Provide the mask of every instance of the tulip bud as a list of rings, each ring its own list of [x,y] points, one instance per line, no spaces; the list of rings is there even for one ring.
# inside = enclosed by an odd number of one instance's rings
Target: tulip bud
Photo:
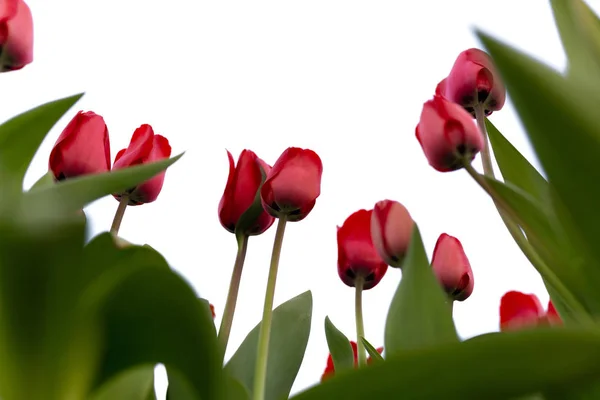
[[[0,6],[0,72],[4,72],[18,70],[22,68],[33,61],[33,21],[30,9],[24,1],[20,0],[4,0]]]
[[[474,282],[473,275],[470,264],[460,241],[456,238],[444,233],[438,239],[435,246],[432,261],[432,267],[440,283],[450,298],[459,301],[465,301],[471,294],[474,287]]]
[[[471,48],[459,54],[448,77],[440,82],[435,93],[441,95],[465,108],[475,118],[475,107],[482,105],[486,116],[502,108],[505,102],[506,90],[490,56],[482,50]]]
[[[236,228],[241,217],[253,204],[255,200],[257,192],[262,184],[263,178],[261,167],[265,174],[269,173],[271,167],[259,158],[251,150],[243,150],[239,157],[237,166],[235,166],[233,157],[229,151],[227,152],[229,160],[229,174],[225,189],[219,205],[219,219],[223,227],[232,233],[236,233]],[[248,235],[259,235],[266,231],[274,222],[274,218],[263,210],[257,217],[247,228],[244,233]]]
[[[501,298],[500,307],[500,331],[517,330],[545,325],[557,325],[563,323],[551,301],[548,303],[548,311],[545,312],[538,298],[535,294],[527,294],[516,291],[509,291]]]
[[[467,112],[458,105],[436,94],[433,99],[428,101],[424,104],[419,123],[416,129],[416,137],[420,144],[430,165],[440,172],[454,171],[463,167],[465,163],[472,161],[484,145],[483,136]]]
[[[140,164],[152,163],[170,157],[171,152],[171,148],[167,139],[160,135],[155,135],[151,125],[144,124],[135,130],[133,134],[128,148],[122,150],[117,153],[113,167],[113,170],[121,169]],[[129,196],[129,201],[128,205],[139,205],[155,201],[159,194],[162,188],[165,175],[165,170],[152,178],[133,188],[113,196],[119,201],[123,195]]]
[[[278,159],[269,173],[261,189],[261,199],[263,207],[270,215],[278,218],[285,216],[288,221],[299,221],[305,218],[313,208],[320,193],[322,169],[322,162],[318,155],[312,150],[289,147]]]
[[[329,354],[327,361],[325,370],[322,375],[321,382],[325,380],[334,376],[335,369],[332,356]],[[358,354],[357,343],[353,341],[350,341],[351,346],[353,351],[354,359],[354,368],[358,368]],[[383,351],[383,347],[378,347],[380,348],[375,349],[381,354]],[[367,364],[372,364],[372,359],[370,356],[367,360]]]
[[[53,175],[55,180],[59,181],[84,175],[106,172],[110,170],[110,144],[108,131],[103,118],[91,111],[87,112],[79,111],[62,132],[52,150],[49,159],[49,168]]]
[[[342,226],[337,228],[338,258],[338,272],[339,276],[344,283],[350,287],[354,287],[356,278],[360,276],[364,279],[363,290],[367,290],[376,286],[385,274],[388,267],[379,255],[373,244],[371,232],[371,224],[372,210],[359,210],[348,217]]]
[[[414,223],[407,209],[400,202],[389,200],[384,200],[376,203],[371,218],[371,232],[374,245],[381,258],[390,266],[399,268],[402,264],[404,257],[408,250]]]

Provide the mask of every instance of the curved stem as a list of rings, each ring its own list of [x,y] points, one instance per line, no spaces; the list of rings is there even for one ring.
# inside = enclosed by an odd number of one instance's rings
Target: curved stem
[[[477,123],[479,129],[483,136],[484,142],[484,146],[481,152],[482,163],[484,174],[491,177],[494,177],[493,165],[492,163],[490,150],[487,132],[485,124],[485,112],[483,106],[480,104],[474,107]]]
[[[358,366],[359,368],[366,365],[366,357],[364,344],[361,338],[365,337],[364,332],[364,326],[362,304],[362,295],[364,283],[364,279],[359,273],[355,280],[355,316],[356,320],[357,342],[357,352]]]
[[[123,195],[120,201],[111,226],[110,232],[115,236],[117,236],[127,206],[129,202],[129,195]]]
[[[270,333],[272,318],[272,313],[274,296],[279,262],[286,224],[286,218],[284,216],[279,218],[273,248],[265,297],[262,320],[260,326],[258,342],[258,351],[255,368],[253,400],[264,400],[268,356]]]
[[[243,234],[238,243],[238,249],[233,270],[232,273],[228,295],[219,330],[218,339],[222,353],[222,360],[224,359],[230,334],[236,306],[241,279],[243,267],[247,250],[249,236]]]

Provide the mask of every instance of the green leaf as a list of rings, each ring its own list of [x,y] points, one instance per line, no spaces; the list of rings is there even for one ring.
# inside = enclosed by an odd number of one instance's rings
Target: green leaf
[[[181,154],[173,158],[104,173],[88,175],[63,181],[51,186],[44,187],[24,194],[24,201],[27,208],[35,208],[46,202],[52,202],[61,206],[63,210],[74,211],[82,208],[93,201],[110,194],[130,188],[153,177],[177,161],[184,154]]]
[[[330,320],[329,317],[325,317],[325,330],[326,338],[330,354],[331,354],[336,373],[339,373],[345,370],[354,368],[354,354],[348,338],[339,330],[335,326]]]
[[[385,344],[386,354],[393,355],[409,350],[430,346],[435,344],[459,341],[453,321],[451,308],[447,303],[447,298],[436,277],[428,261],[418,227],[414,226],[409,249],[402,267],[402,278],[389,309],[385,329]]]
[[[405,400],[430,399],[460,400],[467,399],[504,399],[534,394],[545,389],[579,385],[596,379],[600,374],[600,334],[596,331],[556,329],[527,330],[518,332],[486,334],[464,342],[441,345],[409,351],[393,356],[387,356],[385,362],[374,364],[368,368],[354,370],[309,389],[291,398],[295,400],[364,399],[401,399]]]
[[[82,93],[47,103],[19,115],[9,120],[0,126],[0,175],[2,179],[2,189],[10,188],[21,193],[25,174],[36,152],[47,134],[56,123],[83,95]]]
[[[385,361],[381,355],[374,346],[373,346],[363,337],[360,338],[362,342],[373,361],[377,362],[381,361]]]
[[[498,130],[489,119],[486,119],[486,128],[494,154],[500,170],[505,181],[510,183],[524,191],[534,198],[541,205],[545,205],[549,202],[548,183],[545,179],[529,162]]]
[[[45,187],[50,186],[55,184],[54,177],[51,171],[48,171],[48,172],[38,179],[32,186],[29,191],[31,191],[39,189]]]
[[[100,388],[91,398],[93,400],[156,400],[154,385],[154,365],[147,365],[130,369],[116,376]]]
[[[279,400],[288,397],[304,356],[310,332],[312,309],[312,297],[311,292],[307,291],[287,301],[273,310],[272,323],[268,354],[267,377],[265,392],[265,400]],[[260,327],[260,322],[248,335],[226,366],[226,371],[233,377],[242,383],[251,396],[253,392],[254,376],[258,344],[258,338]]]

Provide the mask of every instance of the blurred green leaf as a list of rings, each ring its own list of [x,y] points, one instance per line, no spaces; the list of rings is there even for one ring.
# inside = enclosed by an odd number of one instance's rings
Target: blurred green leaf
[[[43,203],[52,202],[61,206],[63,210],[77,210],[94,201],[107,195],[133,187],[142,182],[146,181],[175,163],[183,154],[175,157],[155,162],[112,171],[107,173],[93,174],[67,180],[29,192],[24,195],[24,201],[27,208],[34,208]]]
[[[91,400],[156,400],[154,385],[154,365],[146,365],[130,369],[118,375],[109,381],[96,392],[92,395]]]
[[[273,310],[272,323],[268,354],[267,377],[265,392],[265,400],[280,400],[288,397],[304,356],[310,332],[312,309],[312,297],[311,292],[307,291],[285,302]],[[247,336],[231,359],[230,359],[225,368],[230,375],[242,383],[251,396],[253,392],[255,360],[256,362],[260,322]]]
[[[336,373],[339,373],[345,370],[354,368],[354,354],[348,338],[339,330],[335,326],[330,320],[328,316],[325,319],[325,330],[326,338],[330,354],[331,354]]]
[[[0,175],[2,179],[2,190],[10,189],[21,192],[25,174],[36,152],[47,134],[56,123],[83,95],[82,93],[76,95],[46,103],[13,118],[0,125]]]
[[[442,343],[459,341],[453,321],[451,308],[447,302],[447,298],[432,269],[427,258],[418,227],[415,224],[406,258],[402,266],[402,278],[394,296],[388,312],[385,329],[385,344],[386,354],[390,356],[410,350]]]
[[[354,370],[309,389],[293,397],[292,400],[366,399],[394,399],[411,400],[434,399],[456,400],[473,399],[506,399],[534,394],[548,388],[573,387],[595,379],[600,375],[600,332],[554,328],[518,331],[520,332],[486,334],[463,342],[435,346],[408,351],[392,356],[387,356],[385,362],[375,363],[371,367]]]
[[[374,362],[384,361],[383,357],[381,355],[374,346],[370,343],[363,337],[360,338],[360,339],[365,347],[365,348]]]
[[[48,171],[48,172],[38,179],[32,186],[29,191],[31,191],[39,189],[48,186],[54,185],[55,183],[53,175],[51,171]]]

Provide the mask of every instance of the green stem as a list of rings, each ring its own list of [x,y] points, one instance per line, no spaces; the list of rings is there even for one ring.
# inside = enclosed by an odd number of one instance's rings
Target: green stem
[[[489,144],[487,132],[485,124],[485,112],[483,106],[480,104],[474,107],[475,111],[476,118],[479,129],[482,134],[484,141],[484,146],[481,152],[482,163],[483,169],[485,175],[490,177],[494,177],[494,173]]]
[[[364,344],[361,339],[365,336],[364,333],[364,326],[362,304],[362,295],[364,283],[364,279],[359,273],[355,280],[355,314],[356,320],[357,342],[357,350],[358,366],[361,367],[366,365],[366,357]]]
[[[112,223],[110,231],[113,235],[113,236],[117,236],[127,206],[129,202],[129,195],[123,195],[120,201]]]
[[[218,339],[222,353],[222,360],[224,359],[230,334],[236,306],[241,279],[243,267],[245,260],[249,237],[250,236],[244,235],[239,239],[237,255],[232,273],[228,295],[219,330]]]
[[[274,296],[279,262],[287,219],[284,216],[279,218],[273,248],[266,291],[263,312],[262,321],[260,325],[257,356],[255,370],[253,400],[264,400],[266,379],[267,365],[272,314]]]

